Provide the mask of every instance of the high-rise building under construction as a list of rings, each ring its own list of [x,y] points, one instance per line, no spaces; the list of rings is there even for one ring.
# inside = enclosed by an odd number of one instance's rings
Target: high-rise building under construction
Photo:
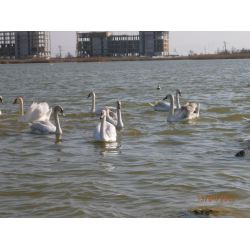
[[[0,58],[8,58],[23,59],[37,57],[51,57],[51,50],[50,31],[0,31]]]
[[[93,56],[113,57],[128,56],[165,56],[169,55],[169,31],[141,31],[137,32],[124,32],[124,34],[115,34],[112,32],[77,32],[77,48],[78,57]]]

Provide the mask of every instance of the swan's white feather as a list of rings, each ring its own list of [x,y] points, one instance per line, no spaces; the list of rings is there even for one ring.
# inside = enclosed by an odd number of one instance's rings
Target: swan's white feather
[[[101,108],[94,110],[96,111],[91,112],[94,114],[100,115],[102,110],[106,109],[107,108],[113,112],[116,112],[116,108],[114,107],[107,107],[109,106]]]
[[[189,104],[187,102],[187,104],[181,107],[181,109],[177,110],[177,112],[171,117],[166,120],[171,121],[183,121],[193,119],[197,117],[199,117],[200,104],[196,105],[198,104],[193,103]]]
[[[157,111],[165,111],[170,109],[170,103],[162,101],[163,100],[158,100],[160,101],[157,101],[154,105],[150,103],[149,103],[154,110]],[[174,108],[175,109],[177,109],[175,105]]]
[[[241,118],[245,119],[250,125],[250,119],[248,119],[244,117]]]
[[[30,130],[31,128],[32,133],[41,134],[46,134],[55,133],[56,131],[56,126],[55,126],[49,121],[37,121],[33,123],[31,123],[33,124],[29,123]]]
[[[54,107],[53,111],[54,115],[54,118],[56,126],[52,124],[49,120],[43,121],[39,120],[32,122],[34,123],[29,123],[29,126],[32,132],[38,134],[53,134],[57,133],[58,134],[62,134],[62,130],[61,129],[59,120],[58,113],[59,112],[64,116],[63,108],[60,106],[58,105]]]
[[[104,141],[111,142],[117,141],[116,140],[116,130],[115,126],[110,123],[106,121],[106,127],[104,137]],[[101,123],[100,123],[95,127],[93,136],[95,140],[100,141],[100,135]]]
[[[45,121],[50,119],[51,111],[52,113],[52,108],[49,109],[49,105],[46,102],[40,103],[39,104],[34,102],[24,116],[20,118],[20,121],[25,122],[31,122],[39,120],[40,121]]]
[[[118,123],[117,118],[117,114],[111,111],[107,108],[106,109],[107,113],[106,114],[106,121],[110,123],[115,126],[117,126],[117,121]]]
[[[156,102],[155,103],[154,105],[150,103],[149,103],[152,108],[156,111],[169,111],[170,109],[170,103],[168,102],[162,101],[164,100],[160,100]],[[174,105],[174,110],[178,109],[180,107],[179,100],[179,96],[181,96],[181,91],[182,90],[178,89],[176,91],[176,99],[178,96],[177,102],[177,106]]]

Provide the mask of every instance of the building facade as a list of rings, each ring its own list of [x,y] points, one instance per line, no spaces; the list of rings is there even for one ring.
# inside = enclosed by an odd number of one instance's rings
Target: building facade
[[[0,58],[15,58],[15,32],[6,32],[0,31]]]
[[[132,35],[125,34],[119,35],[115,35],[111,32],[77,32],[77,43],[76,47],[78,55],[78,57],[84,57],[88,56],[92,57],[96,56],[111,57],[134,56],[167,56],[169,53],[169,31],[140,31]]]
[[[0,58],[26,59],[36,57],[51,57],[51,48],[50,31],[0,31]]]

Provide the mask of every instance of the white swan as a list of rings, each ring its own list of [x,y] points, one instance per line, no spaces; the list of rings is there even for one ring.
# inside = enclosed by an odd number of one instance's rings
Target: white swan
[[[161,90],[161,88],[159,84],[157,87],[158,90]]]
[[[162,101],[164,100],[160,100],[158,101],[154,104],[154,105],[150,103],[149,103],[154,110],[157,111],[168,111],[170,108],[170,103],[166,102]],[[179,96],[183,96],[181,95],[181,91],[182,90],[178,89],[176,91],[176,103],[177,107],[175,106],[174,105],[174,109],[180,109]]]
[[[178,121],[189,120],[194,118],[199,117],[200,105],[201,104],[192,103],[190,104],[188,103],[183,106],[178,110],[177,110],[175,114],[174,113],[174,97],[171,93],[164,98],[165,99],[170,99],[170,108],[169,113],[167,119],[167,121],[174,121],[172,122]]]
[[[37,120],[41,121],[45,121],[50,119],[51,111],[52,113],[52,108],[49,109],[49,105],[45,102],[39,103],[33,103],[30,108],[29,111],[28,110],[24,116],[23,107],[23,99],[20,97],[18,97],[14,102],[13,104],[19,103],[19,113],[18,122],[32,122]]]
[[[93,136],[95,140],[100,141],[112,142],[116,141],[116,130],[115,126],[110,123],[106,121],[106,110],[102,110],[100,120],[101,118],[101,123],[100,123],[95,127],[94,131]]]
[[[106,108],[104,107],[100,108],[96,110],[95,109],[95,94],[96,93],[92,92],[88,95],[87,99],[88,98],[91,96],[92,96],[92,105],[91,112],[94,114],[101,114],[102,110]],[[111,111],[116,112],[116,108],[114,107],[108,107]]]
[[[120,128],[124,126],[122,121],[121,112],[121,103],[118,99],[117,104],[117,115],[111,111],[109,111],[108,108],[105,109],[110,112],[108,112],[106,114],[106,118],[107,122],[109,122],[115,126],[116,128]],[[113,116],[112,118],[110,115],[111,113]]]
[[[244,117],[241,118],[245,119],[250,125],[250,119],[248,119]]]
[[[2,98],[2,96],[0,96],[0,102],[3,103]],[[0,115],[2,115],[1,109],[0,111]]]
[[[32,133],[41,134],[62,134],[62,132],[59,121],[58,112],[59,112],[64,116],[63,108],[60,106],[55,106],[53,110],[53,113],[56,126],[55,126],[49,121],[48,120],[44,121],[36,121],[33,123],[29,123],[29,126],[32,132]]]

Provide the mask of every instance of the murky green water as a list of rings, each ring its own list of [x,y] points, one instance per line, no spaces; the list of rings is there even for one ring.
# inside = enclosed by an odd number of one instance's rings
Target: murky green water
[[[238,151],[250,145],[245,139],[250,138],[250,126],[241,116],[250,117],[250,87],[247,87],[247,81],[250,77],[250,59],[240,60],[173,61],[81,63],[0,65],[0,93],[4,102],[0,107],[2,114],[0,118],[0,180],[1,184],[0,195],[0,217],[191,217],[210,216],[197,214],[192,210],[207,209],[214,211],[211,216],[225,217],[250,217],[250,175],[249,171],[250,155],[239,158],[234,156]],[[38,102],[46,101],[50,106],[61,105],[64,109],[65,117],[59,116],[63,133],[60,138],[53,135],[37,135],[30,132],[28,125],[17,122],[19,107],[12,104],[18,95],[24,99],[24,111],[28,110],[33,101]],[[106,105],[115,106],[116,100],[121,100],[124,128],[117,130],[117,143],[102,143],[94,141],[93,136],[94,127],[100,122],[99,116],[90,114],[91,100],[86,97],[92,91],[96,92],[96,108]],[[154,112],[149,104],[163,98],[170,93],[174,93],[177,88],[181,88],[182,96],[179,103],[194,102],[201,104],[200,118],[190,121],[174,123],[166,122],[167,112]],[[198,196],[234,196],[236,201],[198,201]],[[158,83],[163,87],[161,91],[156,90]]]

